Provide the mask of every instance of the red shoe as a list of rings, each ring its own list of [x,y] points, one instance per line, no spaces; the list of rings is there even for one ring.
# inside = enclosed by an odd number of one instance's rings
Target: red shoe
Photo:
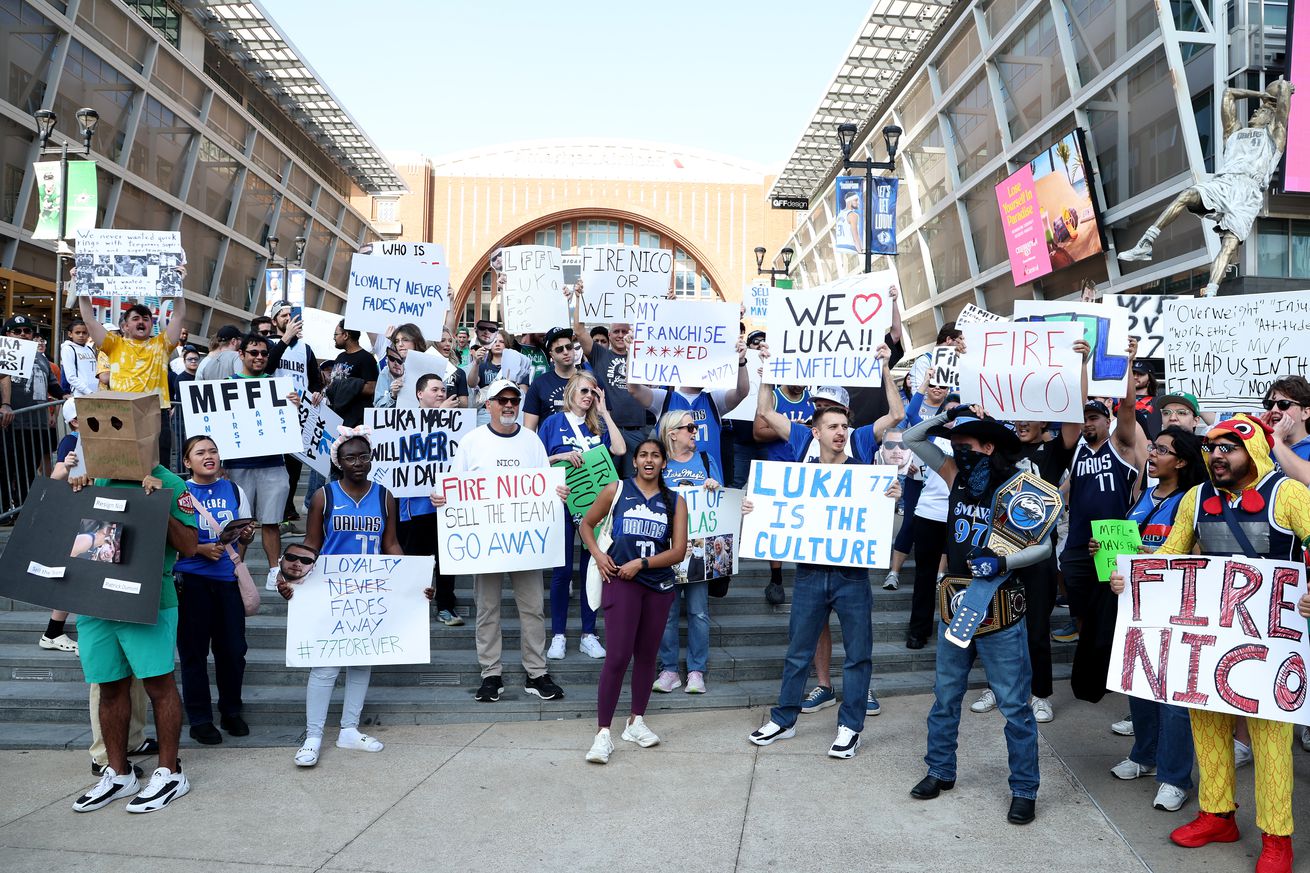
[[[1255,873],[1291,873],[1293,861],[1293,850],[1290,836],[1278,836],[1262,833],[1263,847],[1255,868]]]
[[[1174,830],[1170,838],[1177,845],[1189,848],[1201,847],[1212,842],[1237,842],[1240,837],[1235,818],[1231,813],[1226,816],[1201,811],[1195,820]]]

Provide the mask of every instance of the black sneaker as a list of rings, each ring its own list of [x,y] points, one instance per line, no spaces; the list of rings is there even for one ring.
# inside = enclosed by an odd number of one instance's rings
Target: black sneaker
[[[243,737],[249,735],[250,731],[249,726],[240,715],[228,715],[221,717],[220,722],[221,727],[234,737]]]
[[[553,682],[549,674],[545,673],[538,677],[526,679],[525,690],[528,694],[533,694],[544,700],[562,699],[564,695],[563,690]]]
[[[778,606],[783,605],[786,601],[785,589],[780,581],[770,581],[765,588],[765,598],[767,603],[772,606]]]
[[[212,722],[205,723],[191,726],[189,732],[191,738],[204,745],[214,745],[221,744],[223,740],[222,735]]]
[[[504,687],[503,681],[500,676],[490,676],[483,679],[481,684],[474,696],[478,702],[494,702],[499,700]]]

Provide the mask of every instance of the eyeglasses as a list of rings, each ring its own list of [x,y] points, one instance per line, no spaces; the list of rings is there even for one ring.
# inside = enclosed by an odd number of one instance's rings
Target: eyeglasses
[[[316,560],[314,557],[302,555],[293,555],[288,553],[284,553],[281,560],[306,565],[313,565]]]
[[[1154,443],[1148,443],[1146,447],[1148,454],[1167,455],[1172,455],[1177,456],[1177,452]]]
[[[1227,455],[1239,448],[1236,444],[1224,442],[1225,443],[1203,443],[1201,447],[1202,451],[1207,454],[1216,453],[1223,455]]]
[[[251,357],[269,357],[269,351],[265,349],[266,350],[248,350],[243,353]]]
[[[1267,411],[1269,411],[1276,406],[1281,411],[1286,411],[1293,406],[1305,408],[1305,405],[1291,400],[1285,399],[1271,400],[1273,399],[1266,399],[1262,401],[1263,408]]]
[[[551,349],[551,354],[562,354],[567,353],[571,351],[572,347],[568,345],[563,345]]]
[[[520,397],[514,396],[516,397],[498,397],[492,398],[494,402],[502,405],[511,406],[518,406],[521,401]]]

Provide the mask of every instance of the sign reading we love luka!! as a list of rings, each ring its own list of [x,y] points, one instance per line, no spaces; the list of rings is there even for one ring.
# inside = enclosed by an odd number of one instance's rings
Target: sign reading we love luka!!
[[[895,270],[886,270],[852,277],[827,285],[796,291],[776,287],[770,296],[767,321],[770,356],[765,362],[765,381],[774,385],[823,384],[879,387],[882,383],[882,369],[874,354],[890,327],[894,303],[891,294],[897,283]]]

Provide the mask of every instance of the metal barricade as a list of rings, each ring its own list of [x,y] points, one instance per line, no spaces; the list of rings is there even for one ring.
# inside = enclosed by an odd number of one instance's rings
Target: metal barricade
[[[14,411],[13,418],[8,425],[0,429],[0,522],[18,515],[34,480],[38,476],[49,476],[53,468],[55,450],[59,441],[68,430],[61,413],[63,400],[56,400],[38,404]]]

